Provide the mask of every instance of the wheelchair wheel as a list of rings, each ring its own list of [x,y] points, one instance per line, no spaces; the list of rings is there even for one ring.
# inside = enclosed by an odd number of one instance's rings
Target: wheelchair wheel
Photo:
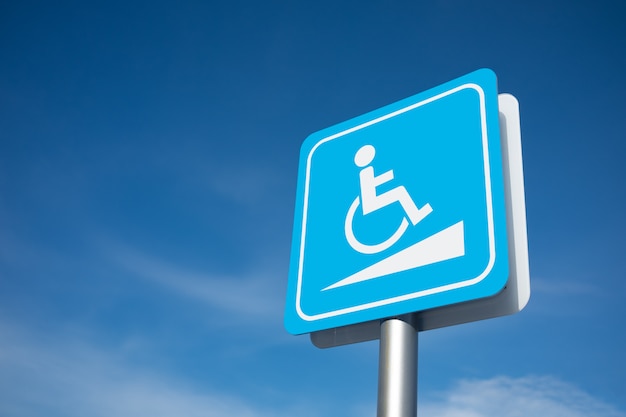
[[[397,229],[389,238],[382,242],[374,245],[369,245],[361,243],[356,237],[353,231],[353,222],[356,211],[360,204],[360,198],[358,195],[351,205],[347,213],[345,221],[345,235],[348,242],[352,248],[358,252],[365,254],[375,254],[384,251],[396,243],[404,234],[409,224],[405,216],[403,217],[401,222]]]

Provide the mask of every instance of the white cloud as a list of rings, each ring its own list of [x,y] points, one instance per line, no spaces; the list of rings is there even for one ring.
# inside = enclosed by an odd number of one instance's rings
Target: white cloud
[[[542,277],[531,278],[531,300],[529,303],[529,310],[540,314],[561,317],[587,317],[592,306],[599,306],[610,301],[611,294],[594,280],[577,277],[572,277],[568,280],[553,277],[549,279]]]
[[[273,170],[259,164],[255,166],[247,166],[239,164],[239,165],[223,167],[219,169],[215,169],[210,174],[205,176],[205,179],[208,184],[210,189],[226,198],[241,204],[250,205],[258,204],[260,200],[271,198],[276,195],[274,190],[281,182],[281,177]]]
[[[197,417],[263,417],[296,416],[301,417],[326,415],[325,404],[298,404],[296,400],[271,408],[260,406],[236,393],[217,391],[209,385],[217,381],[193,382],[177,375],[139,366],[128,361],[123,351],[105,350],[85,343],[69,333],[54,336],[38,333],[36,336],[0,320],[0,415],[16,417],[46,416],[80,417],[170,417],[174,416]],[[419,417],[525,417],[530,416],[553,417],[626,417],[626,413],[593,397],[574,386],[551,377],[537,376],[513,378],[503,376],[484,380],[464,380],[457,383],[449,390],[420,398]],[[368,401],[341,412],[345,415],[375,416],[376,405]]]
[[[459,382],[449,391],[441,393],[419,405],[419,415],[426,417],[493,417],[523,417],[530,416],[553,417],[626,417],[626,413],[589,395],[576,387],[551,377],[530,376],[521,378],[500,377],[484,380],[464,380]]]
[[[243,316],[258,321],[273,319],[280,321],[284,300],[282,292],[275,289],[283,287],[267,274],[260,273],[251,277],[223,276],[214,276],[208,273],[192,271],[186,268],[154,259],[150,257],[128,249],[111,251],[117,264],[131,274],[166,288],[181,296],[192,298],[205,303],[209,306],[237,316]]]
[[[575,281],[571,279],[569,280],[548,280],[541,278],[533,278],[532,289],[535,292],[541,293],[552,296],[565,296],[569,297],[578,296],[582,296],[587,297],[591,296],[598,297],[606,295],[600,287],[592,284],[588,280],[580,281],[582,280]]]
[[[32,337],[10,325],[0,322],[0,411],[0,415],[16,417],[45,416],[80,417],[84,416],[101,417],[171,417],[175,416],[196,417],[269,417],[295,415],[296,410],[287,406],[280,410],[265,409],[233,394],[213,391],[207,386],[193,385],[183,379],[149,370],[138,368],[127,362],[119,352],[107,352],[74,340],[62,340],[49,337]]]

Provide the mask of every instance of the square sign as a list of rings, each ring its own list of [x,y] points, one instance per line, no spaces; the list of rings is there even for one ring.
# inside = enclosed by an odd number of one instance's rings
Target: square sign
[[[306,139],[301,148],[295,216],[285,319],[286,329],[294,334],[307,333],[442,307],[493,296],[503,289],[509,277],[507,224],[496,76],[489,69],[482,69],[438,87],[313,134]]]
[[[509,278],[504,289],[494,296],[461,303],[444,306],[419,312],[415,323],[419,331],[427,330],[507,315],[519,312],[527,305],[530,297],[530,285],[525,207],[519,104],[513,95],[507,94],[499,94],[498,99],[500,122],[500,129],[505,187],[505,200],[507,212],[507,224],[509,264]],[[379,339],[381,335],[381,324],[379,319],[371,321],[317,331],[310,333],[311,340],[318,348],[326,348]]]

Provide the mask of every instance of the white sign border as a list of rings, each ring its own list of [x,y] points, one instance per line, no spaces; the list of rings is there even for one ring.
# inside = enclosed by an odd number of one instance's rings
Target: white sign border
[[[489,273],[495,263],[495,247],[493,209],[489,157],[485,97],[482,87],[474,83],[466,83],[419,102],[322,139],[316,143],[308,153],[305,175],[302,222],[301,226],[300,247],[298,265],[298,275],[296,291],[296,312],[301,319],[308,321],[315,321],[347,314],[405,301],[473,285],[483,280]],[[458,92],[467,89],[474,89],[479,95],[481,126],[481,136],[483,151],[483,161],[485,180],[488,224],[489,250],[489,260],[484,271],[475,278],[412,293],[318,314],[308,315],[301,308],[301,292],[307,222],[307,216],[311,162],[314,153],[322,144],[415,109]]]
[[[504,289],[495,296],[463,303],[441,307],[417,313],[417,326],[420,331],[444,327],[517,313],[527,305],[530,297],[530,280],[525,199],[524,186],[519,104],[516,98],[510,94],[499,94],[498,98],[505,190],[510,271],[508,282]],[[319,348],[326,348],[378,339],[380,335],[380,320],[367,322],[310,333],[311,342]]]

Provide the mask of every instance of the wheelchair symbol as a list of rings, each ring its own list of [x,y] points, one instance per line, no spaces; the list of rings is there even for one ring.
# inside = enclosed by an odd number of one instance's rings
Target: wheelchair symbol
[[[394,179],[394,172],[390,170],[379,175],[374,175],[374,168],[370,165],[375,156],[375,148],[371,145],[365,145],[358,150],[354,158],[355,164],[362,169],[359,174],[360,186],[360,195],[355,198],[347,213],[344,226],[345,236],[350,246],[359,253],[368,254],[375,254],[383,251],[394,245],[405,234],[410,222],[414,226],[432,212],[431,204],[426,204],[419,210],[404,186],[399,186],[380,194],[376,194],[376,188]],[[356,238],[353,228],[353,221],[356,212],[360,205],[364,216],[397,202],[400,203],[405,213],[399,225],[390,237],[380,243],[371,245],[362,243]]]

